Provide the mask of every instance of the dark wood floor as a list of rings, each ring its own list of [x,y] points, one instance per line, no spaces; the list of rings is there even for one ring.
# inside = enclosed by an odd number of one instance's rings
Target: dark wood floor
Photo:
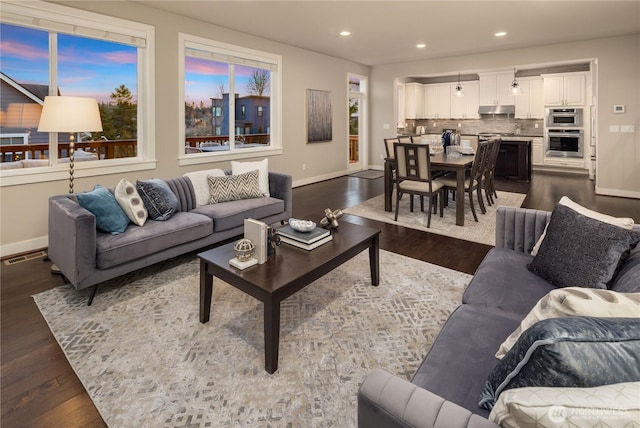
[[[2,265],[0,278],[1,350],[1,405],[0,424],[4,427],[103,427],[104,423],[54,338],[31,297],[34,294],[62,285],[63,278],[49,274],[49,263],[39,258],[10,266]],[[381,228],[381,247],[386,250],[472,274],[491,246],[484,245],[377,222],[345,214],[342,220],[364,224],[371,224]],[[527,193],[523,207],[551,210],[563,194],[585,206],[611,215],[632,217],[640,223],[640,201],[622,198],[595,196],[592,183],[586,177],[536,172],[530,184],[499,180],[497,184],[499,190]],[[319,220],[325,208],[343,208],[356,205],[383,192],[383,179],[370,180],[350,177],[342,177],[294,189],[294,217]]]

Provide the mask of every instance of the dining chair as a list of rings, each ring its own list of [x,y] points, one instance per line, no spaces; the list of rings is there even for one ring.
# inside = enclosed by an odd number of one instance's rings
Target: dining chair
[[[427,211],[427,227],[430,227],[431,215],[431,207],[435,210],[438,199],[440,202],[440,217],[443,217],[443,193],[444,184],[432,179],[431,172],[431,164],[428,144],[397,143],[393,145],[396,162],[396,175],[395,179],[396,189],[396,199],[395,222],[398,218],[399,206],[400,199],[404,194],[408,194],[412,203],[414,194],[420,196],[422,202],[426,196],[429,200],[429,207]],[[413,204],[411,203],[410,210],[413,211]],[[421,210],[425,209],[421,202]]]
[[[498,139],[493,141],[492,147],[490,151],[486,162],[485,173],[483,178],[484,190],[487,201],[490,206],[494,203],[494,196],[497,200],[497,193],[495,189],[495,184],[494,180],[495,170],[497,162],[501,140]]]
[[[394,154],[394,150],[393,148],[394,144],[400,143],[400,141],[398,137],[394,137],[396,138],[386,138],[384,139],[386,155],[387,158],[393,159],[395,155]]]
[[[475,221],[478,222],[478,218],[475,209],[473,198],[473,192],[477,190],[477,195],[481,211],[484,215],[486,212],[481,191],[483,187],[483,176],[485,169],[485,165],[491,145],[489,141],[478,142],[475,155],[469,175],[465,178],[464,187],[465,191],[469,196],[470,207]],[[457,182],[456,177],[448,176],[435,179],[444,185],[445,193],[449,190],[457,191]],[[461,197],[461,195],[456,195],[456,197]]]

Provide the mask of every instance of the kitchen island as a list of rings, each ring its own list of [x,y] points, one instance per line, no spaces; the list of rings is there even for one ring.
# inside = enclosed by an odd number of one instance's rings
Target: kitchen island
[[[509,179],[514,178],[519,181],[530,181],[532,170],[532,137],[516,136],[500,136],[501,141],[495,171],[495,176]]]

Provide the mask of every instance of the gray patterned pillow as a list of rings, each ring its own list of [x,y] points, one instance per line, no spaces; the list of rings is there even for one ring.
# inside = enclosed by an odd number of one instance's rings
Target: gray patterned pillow
[[[164,181],[160,179],[151,179],[149,180],[137,180],[136,186],[139,193],[148,212],[149,218],[158,221],[165,221],[179,211],[179,201],[175,195]]]
[[[258,177],[259,177],[258,169],[243,174],[217,177],[219,176],[208,176],[209,185],[211,196],[211,204],[242,199],[259,198],[264,196],[260,190]]]
[[[574,286],[605,289],[614,276],[618,265],[628,257],[629,253],[640,241],[640,233],[624,229],[583,215],[559,203],[554,210],[549,222],[546,235],[535,258],[527,267],[532,271],[558,287]]]
[[[488,410],[492,409],[498,397],[503,391],[515,388],[536,386],[545,387],[592,387],[616,383],[640,381],[640,318],[563,317],[547,319],[534,324],[522,334],[514,346],[497,365],[490,374],[480,398],[479,406]]]

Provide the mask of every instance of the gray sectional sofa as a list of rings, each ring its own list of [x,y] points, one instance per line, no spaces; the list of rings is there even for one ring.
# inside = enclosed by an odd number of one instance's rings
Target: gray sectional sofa
[[[550,212],[527,209],[498,207],[496,223],[496,247],[491,250],[478,268],[464,294],[462,303],[449,317],[411,381],[400,378],[380,369],[373,370],[363,382],[358,393],[358,427],[495,427],[499,426],[487,419],[490,412],[478,406],[485,383],[498,361],[494,356],[501,344],[519,325],[522,320],[540,299],[556,287],[526,268],[533,258],[529,253],[542,233],[551,216]],[[640,292],[640,244],[621,267],[610,286],[613,291]],[[640,231],[640,225],[634,224],[633,230]]]
[[[164,180],[179,200],[179,211],[166,221],[147,220],[142,227],[130,223],[124,233],[115,235],[101,232],[96,229],[96,220],[93,214],[79,205],[75,194],[54,196],[49,199],[49,239],[48,256],[77,290],[97,285],[105,281],[144,267],[242,235],[244,218],[254,218],[269,224],[284,221],[291,217],[292,205],[292,176],[269,171],[269,197],[230,201],[198,207],[193,185],[189,178],[181,177]]]

